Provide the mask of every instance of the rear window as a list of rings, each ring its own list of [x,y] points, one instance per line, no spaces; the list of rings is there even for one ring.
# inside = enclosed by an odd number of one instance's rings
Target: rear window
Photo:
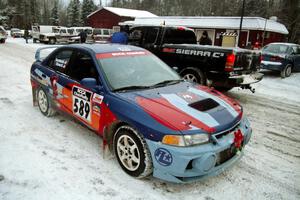
[[[280,54],[283,54],[288,53],[289,49],[289,46],[281,44],[275,44],[277,45],[273,44],[275,45],[270,45],[266,46],[263,50],[265,52]]]
[[[164,38],[164,43],[173,44],[196,44],[197,42],[196,37],[193,31],[189,30],[170,29],[167,29]]]

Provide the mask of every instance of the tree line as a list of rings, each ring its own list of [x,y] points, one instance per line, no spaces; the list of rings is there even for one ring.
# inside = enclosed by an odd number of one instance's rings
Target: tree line
[[[70,0],[67,4],[62,0],[0,0],[0,24],[9,27],[15,27],[22,28],[29,27],[34,23],[51,25],[72,26],[80,26],[87,25],[86,16],[98,8],[95,4],[93,0]],[[242,0],[155,0],[108,0],[108,6],[146,10],[161,16],[240,16],[242,4]],[[268,18],[272,16],[276,16],[279,22],[283,23],[289,31],[288,40],[292,42],[300,42],[300,0],[245,0],[245,16],[258,16]]]
[[[86,19],[89,14],[99,8],[94,4],[93,0],[70,0],[68,4],[66,4],[61,0],[0,0],[0,24],[8,28],[12,27],[23,28],[21,29],[29,28],[30,30],[32,24],[50,25],[73,26],[83,26],[87,25]]]

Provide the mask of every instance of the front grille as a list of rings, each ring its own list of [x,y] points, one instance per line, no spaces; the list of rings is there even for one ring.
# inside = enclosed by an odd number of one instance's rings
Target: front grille
[[[219,133],[213,134],[213,137],[214,135],[216,139],[219,139],[223,137],[224,136],[225,136],[230,133],[234,131],[235,131],[235,130],[239,125],[239,124],[238,122],[235,126],[230,129]]]
[[[231,147],[231,148],[225,150],[221,152],[217,155],[217,159],[215,167],[220,165],[231,159],[231,158],[235,156],[237,151],[235,147],[234,146],[233,144]]]

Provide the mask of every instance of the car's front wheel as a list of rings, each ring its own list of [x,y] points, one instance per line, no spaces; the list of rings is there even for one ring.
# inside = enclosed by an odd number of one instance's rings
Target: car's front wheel
[[[145,177],[151,174],[153,170],[152,161],[151,157],[150,152],[143,138],[138,134],[136,130],[135,130],[129,126],[123,126],[118,128],[114,136],[114,142],[113,140],[114,149],[118,162],[124,171],[128,174],[134,177],[141,178]]]
[[[50,104],[49,98],[45,91],[41,88],[40,87],[37,91],[37,98],[38,106],[43,115],[47,116],[48,117],[53,116],[55,112],[53,108],[51,106],[51,102]]]
[[[289,64],[287,65],[283,68],[281,72],[281,76],[282,78],[289,77],[291,75],[292,71],[292,66],[293,65]]]

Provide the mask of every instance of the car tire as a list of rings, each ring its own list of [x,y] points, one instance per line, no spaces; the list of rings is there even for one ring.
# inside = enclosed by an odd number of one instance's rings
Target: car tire
[[[201,85],[206,85],[207,81],[205,74],[200,70],[196,68],[187,68],[181,72],[180,75],[186,80],[190,82],[194,82],[197,83]]]
[[[33,41],[33,43],[36,43],[37,41],[38,40],[34,38]]]
[[[284,77],[282,78],[287,77],[289,77],[291,75],[292,71],[292,66],[293,65],[289,64],[284,67],[283,72],[282,71],[281,74],[282,77],[282,73],[284,73]]]
[[[135,130],[129,126],[122,126],[118,128],[114,136],[113,145],[114,151],[117,158],[118,162],[123,170],[129,175],[138,178],[143,178],[149,176],[153,171],[153,166],[150,152],[144,139],[138,134],[136,130]]]
[[[49,38],[49,44],[56,44],[56,39],[54,38]]]
[[[55,112],[51,105],[49,97],[45,91],[41,88],[39,88],[36,93],[36,97],[38,105],[39,108],[42,114],[48,117],[49,117],[53,116]]]

